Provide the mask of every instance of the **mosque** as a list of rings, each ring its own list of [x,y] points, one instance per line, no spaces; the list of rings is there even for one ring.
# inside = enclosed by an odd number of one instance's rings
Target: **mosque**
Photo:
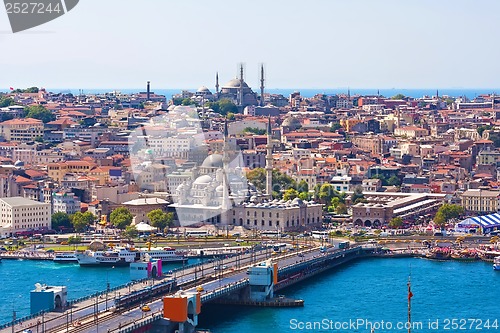
[[[266,188],[265,193],[261,193],[248,183],[243,171],[244,163],[241,154],[236,148],[229,146],[227,121],[224,127],[224,148],[222,154],[212,154],[205,158],[202,164],[194,169],[193,177],[184,181],[174,189],[170,189],[174,203],[170,206],[176,209],[178,219],[181,226],[200,224],[212,224],[220,226],[236,225],[255,230],[279,230],[284,231],[310,228],[322,223],[322,205],[298,199],[290,200],[272,200],[272,167],[273,159],[272,154],[271,123],[269,118],[267,129],[266,178]]]
[[[214,101],[222,99],[229,99],[242,110],[245,107],[250,105],[259,106],[257,105],[263,106],[264,82],[264,69],[261,65],[261,79],[260,96],[252,90],[244,80],[244,70],[243,65],[240,65],[240,78],[237,77],[229,81],[225,84],[221,86],[219,84],[219,76],[216,72],[215,94],[213,93],[205,86],[200,87],[194,94],[192,98],[200,102],[205,101]]]

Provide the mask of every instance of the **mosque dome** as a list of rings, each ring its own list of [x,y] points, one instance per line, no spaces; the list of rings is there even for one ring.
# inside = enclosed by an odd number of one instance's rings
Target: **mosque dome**
[[[296,130],[300,128],[302,126],[299,120],[291,116],[290,116],[286,118],[281,125],[283,127],[288,127],[292,130]]]
[[[304,204],[306,203],[302,202],[304,201],[298,198],[294,198],[296,199],[293,199],[291,203],[293,205],[297,205],[301,207],[306,205]]]
[[[229,81],[224,85],[223,84],[222,88],[240,88],[240,79],[236,78]],[[243,88],[248,88],[248,86],[246,82],[244,80],[243,82]]]
[[[223,159],[222,155],[218,154],[212,154],[208,156],[207,156],[203,162],[201,166],[201,167],[208,168],[219,168],[223,167]]]
[[[211,93],[209,89],[205,86],[201,86],[197,91],[199,93]]]
[[[224,191],[224,187],[222,184],[216,187],[216,192],[219,193],[225,192]]]
[[[207,185],[211,183],[212,181],[212,177],[208,175],[203,175],[199,177],[194,181],[193,185]]]

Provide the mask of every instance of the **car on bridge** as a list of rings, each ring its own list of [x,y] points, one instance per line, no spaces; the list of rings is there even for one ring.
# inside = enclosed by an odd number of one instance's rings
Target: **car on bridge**
[[[203,292],[204,290],[205,289],[201,286],[198,286],[196,289],[197,292]]]
[[[151,307],[150,309],[149,305],[143,305],[142,304],[141,309],[143,312],[147,312],[151,311]]]

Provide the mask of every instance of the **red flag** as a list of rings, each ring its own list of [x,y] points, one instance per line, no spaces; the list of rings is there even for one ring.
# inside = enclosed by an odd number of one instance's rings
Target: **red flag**
[[[413,296],[413,292],[412,294],[411,290],[409,290],[408,295],[408,300],[412,300],[411,299]]]
[[[10,87],[10,90],[14,90],[14,88],[12,87]]]

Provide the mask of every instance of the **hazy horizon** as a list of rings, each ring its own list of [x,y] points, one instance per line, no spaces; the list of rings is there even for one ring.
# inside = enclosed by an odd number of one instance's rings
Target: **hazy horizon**
[[[245,81],[255,89],[259,86],[260,65],[264,64],[267,87],[304,87],[275,89],[338,89],[349,87],[369,87],[363,89],[463,89],[498,86],[500,47],[495,41],[499,39],[500,25],[497,14],[500,10],[500,2],[493,0],[438,0],[355,0],[351,1],[329,0],[284,0],[241,2],[225,0],[200,1],[124,0],[85,0],[61,17],[25,32],[12,35],[5,10],[0,10],[0,64],[2,71],[0,86],[11,87],[43,86],[52,87],[93,87],[98,90],[113,87],[135,87],[141,82],[151,81],[157,87],[186,87],[213,86],[218,71],[221,85],[239,75],[239,63],[245,63]]]

